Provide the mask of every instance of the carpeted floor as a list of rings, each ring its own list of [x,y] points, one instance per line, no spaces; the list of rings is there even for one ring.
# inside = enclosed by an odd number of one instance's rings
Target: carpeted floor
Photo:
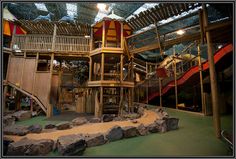
[[[198,157],[203,156],[228,156],[233,154],[228,149],[227,144],[223,141],[215,137],[213,126],[212,116],[202,116],[179,111],[172,109],[166,109],[171,117],[176,117],[180,119],[179,124],[179,129],[165,133],[159,133],[151,134],[147,136],[143,136],[127,139],[125,139],[114,142],[100,146],[85,149],[83,156],[100,157],[110,156],[117,157],[127,156],[128,157],[157,157],[194,156]],[[222,129],[232,132],[233,128],[233,119],[232,115],[225,115],[221,117]],[[16,124],[20,124],[29,125],[35,123],[39,123],[43,125],[49,122],[45,117],[36,117],[31,120],[27,121],[19,122]],[[48,155],[51,156],[55,156],[60,155],[56,152],[53,152]],[[50,120],[50,124],[53,122],[57,123],[62,121],[54,120]]]

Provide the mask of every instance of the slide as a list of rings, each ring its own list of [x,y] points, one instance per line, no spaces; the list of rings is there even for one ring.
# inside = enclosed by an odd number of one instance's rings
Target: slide
[[[231,44],[227,44],[217,51],[214,55],[214,61],[217,72],[223,70],[231,65],[232,65],[233,61],[232,56],[233,49],[233,45]],[[177,83],[178,89],[182,87],[183,87],[195,84],[200,82],[199,79],[199,66],[193,66],[180,77],[177,79]],[[166,85],[162,86],[162,95],[164,95],[169,91],[175,88],[175,81],[173,80],[169,82]],[[206,77],[208,74],[209,76],[209,65],[208,61],[205,61],[202,65],[203,77]],[[150,95],[149,95],[148,99],[149,101],[152,100],[160,95],[158,91],[154,93]]]

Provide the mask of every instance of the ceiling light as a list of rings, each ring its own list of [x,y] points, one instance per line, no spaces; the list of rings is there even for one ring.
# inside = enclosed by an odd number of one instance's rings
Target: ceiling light
[[[86,38],[90,38],[90,36],[88,35],[83,36]]]
[[[106,9],[106,4],[102,3],[98,3],[97,6],[98,9],[102,11],[105,11]]]
[[[176,33],[179,35],[182,35],[186,32],[185,31],[180,29],[180,31],[179,29]]]
[[[222,45],[220,45],[219,44],[218,49],[222,48]]]

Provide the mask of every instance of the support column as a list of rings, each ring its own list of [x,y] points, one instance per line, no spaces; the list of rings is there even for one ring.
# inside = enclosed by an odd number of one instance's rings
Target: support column
[[[92,62],[92,57],[89,57],[90,60],[89,65],[89,81],[92,81],[92,65],[93,67]]]
[[[101,56],[102,56],[101,59],[101,80],[104,80],[104,53],[102,53]]]
[[[220,121],[219,104],[219,99],[217,83],[215,66],[214,62],[214,58],[212,49],[212,42],[211,35],[209,31],[207,31],[206,34],[207,45],[208,53],[209,69],[210,75],[211,93],[212,100],[213,114],[213,121],[215,130],[215,134],[217,138],[220,138],[221,134],[220,136],[221,128]],[[204,27],[207,27],[208,25],[208,16],[206,6],[205,4],[202,5],[203,11],[203,15]]]
[[[53,68],[54,54],[54,53],[51,54],[50,69],[50,81],[49,79],[50,83],[49,85],[50,89],[49,88],[50,91],[49,92],[51,92],[51,84],[52,80]],[[51,93],[49,93],[48,96],[48,102],[47,113],[47,117],[51,117],[52,115],[52,113],[53,105],[50,103]]]
[[[160,80],[162,80],[159,76],[159,91],[160,103],[160,107],[162,107],[162,81]]]
[[[149,87],[148,89],[149,85],[148,74],[148,65],[146,61],[146,77],[147,81],[146,92],[146,104],[148,104],[148,91]]]
[[[105,35],[105,21],[103,21],[103,25],[102,36],[102,48],[105,47],[106,38]]]
[[[100,87],[100,99],[99,112],[99,117],[101,117],[103,113],[103,87]]]
[[[202,111],[203,114],[206,115],[206,106],[204,102],[204,96],[203,83],[202,70],[201,55],[200,44],[198,44],[198,56],[199,68],[200,82],[201,93],[201,97]]]
[[[6,109],[6,95],[8,91],[8,85],[5,85],[4,87],[3,100],[3,113]]]
[[[120,80],[122,83],[123,79],[123,59],[124,55],[122,53],[120,57],[121,58],[120,61]]]
[[[173,59],[174,57],[173,62],[174,66],[173,64],[174,68],[174,72],[175,86],[175,97],[176,105],[176,109],[178,109],[178,97],[177,84],[177,74],[176,65],[175,52],[175,47],[172,49],[174,49],[173,54],[174,55]]]

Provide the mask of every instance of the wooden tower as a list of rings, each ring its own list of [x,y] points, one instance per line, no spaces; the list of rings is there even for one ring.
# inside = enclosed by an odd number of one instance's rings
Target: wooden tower
[[[132,111],[133,91],[134,86],[133,73],[133,65],[132,67],[133,58],[127,55],[127,49],[125,43],[125,37],[129,36],[132,32],[131,28],[125,22],[111,18],[109,16],[92,26],[90,46],[91,46],[89,55],[90,59],[90,66],[89,79],[88,86],[93,88],[96,94],[95,97],[95,116],[99,117],[103,114],[118,114],[122,113],[121,109],[125,109],[128,111]]]

